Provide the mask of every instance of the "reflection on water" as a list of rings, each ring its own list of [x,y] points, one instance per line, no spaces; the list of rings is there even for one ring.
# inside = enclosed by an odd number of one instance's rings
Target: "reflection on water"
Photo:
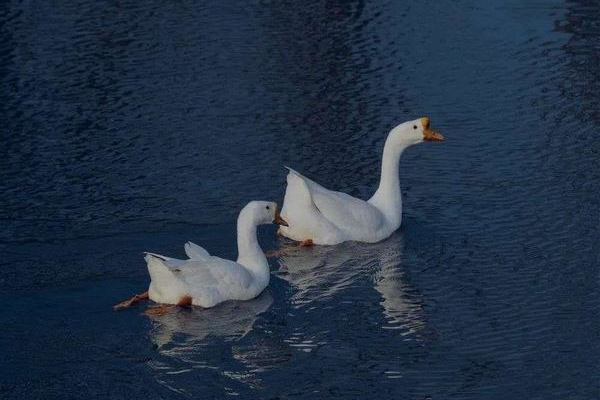
[[[353,329],[379,329],[393,333],[391,338],[408,342],[428,340],[422,333],[426,326],[421,297],[413,287],[403,281],[403,268],[404,236],[399,232],[388,239],[376,244],[346,243],[336,246],[316,246],[308,248],[293,248],[275,261],[278,267],[273,282],[270,288],[256,299],[245,302],[227,302],[211,309],[180,310],[161,316],[152,316],[153,326],[150,336],[160,356],[148,364],[156,371],[157,382],[172,391],[185,395],[194,394],[195,379],[206,374],[217,376],[230,395],[248,389],[264,390],[269,383],[263,380],[270,371],[297,358],[299,354],[316,355],[331,365],[350,365],[359,361],[359,353],[356,347],[345,342],[352,331],[340,326],[351,324]],[[285,305],[280,304],[272,311],[273,299],[270,291],[283,283],[289,286],[289,309],[285,312]],[[396,379],[398,374],[391,363],[386,373],[387,378]],[[257,327],[257,319],[260,314],[267,315]],[[329,324],[322,321],[324,312],[329,315]],[[281,244],[285,246],[288,241],[281,238]]]
[[[240,302],[236,301],[229,301],[209,309],[194,307],[190,309],[175,310],[164,315],[152,316],[153,326],[149,336],[161,356],[148,364],[157,372],[156,379],[162,385],[180,394],[194,393],[193,389],[187,385],[193,385],[196,374],[209,370],[248,387],[258,387],[260,384],[256,374],[290,358],[286,348],[279,345],[277,340],[266,340],[259,343],[236,343],[251,332],[259,315],[267,311],[274,301],[270,293],[267,289],[258,297],[252,300]],[[232,342],[229,352],[223,353],[217,359],[226,361],[211,362],[216,353],[223,351],[225,342]],[[181,374],[188,374],[188,379],[181,378]],[[234,360],[239,363],[230,363]]]
[[[193,348],[196,343],[201,343],[208,337],[217,337],[227,340],[237,340],[251,331],[258,315],[266,311],[271,305],[274,300],[268,290],[253,300],[243,302],[233,301],[226,302],[216,307],[205,309],[194,307],[190,310],[179,310],[158,316],[150,316],[155,323],[151,335],[152,340],[158,347],[161,352],[165,346],[169,345],[170,349],[174,345],[187,348]],[[168,354],[172,354],[171,350],[167,350]]]
[[[388,240],[375,246],[381,248],[372,250],[379,254],[378,260],[379,268],[374,274],[375,288],[381,294],[383,311],[386,317],[387,325],[383,328],[396,329],[402,332],[402,335],[408,335],[413,334],[423,329],[425,324],[424,319],[420,296],[416,294],[414,288],[402,281],[403,271],[403,265],[401,261],[403,245],[400,235],[397,234]]]
[[[336,300],[345,291],[359,290],[363,291],[365,286],[373,287],[380,295],[380,304],[386,321],[384,328],[397,329],[405,336],[417,332],[424,327],[423,312],[420,303],[420,296],[408,285],[402,282],[403,256],[404,239],[401,233],[396,233],[386,240],[377,244],[345,243],[335,246],[317,246],[310,248],[292,249],[279,259],[280,268],[277,275],[291,284],[294,290],[291,300],[294,307],[299,309],[306,308],[313,309]]]

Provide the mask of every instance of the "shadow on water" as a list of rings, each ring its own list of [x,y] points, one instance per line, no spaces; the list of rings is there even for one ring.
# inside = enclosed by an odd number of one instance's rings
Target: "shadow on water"
[[[592,1],[569,0],[567,4],[567,8],[564,18],[555,21],[555,30],[569,34],[568,42],[561,47],[565,53],[566,63],[571,72],[557,83],[562,96],[573,103],[566,110],[577,113],[574,118],[581,121],[592,119],[596,124],[600,123],[600,107],[597,105],[600,91],[600,73],[598,69],[600,65],[600,53],[596,51],[590,51],[590,49],[597,49],[600,45],[600,37],[597,33],[600,29],[600,23],[599,19],[600,5]]]

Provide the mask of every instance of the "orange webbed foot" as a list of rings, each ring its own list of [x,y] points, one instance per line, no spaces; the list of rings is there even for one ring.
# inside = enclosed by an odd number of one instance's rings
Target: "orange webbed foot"
[[[178,307],[191,307],[193,300],[191,296],[186,295],[181,297],[177,304],[161,304],[148,308],[145,312],[146,315],[151,316],[160,316],[164,315]]]
[[[299,246],[302,247],[310,247],[314,245],[313,240],[311,239],[307,239],[300,242]]]
[[[144,312],[145,315],[150,316],[161,316],[166,314],[175,308],[175,305],[169,305],[161,304],[156,306],[150,307]]]
[[[118,311],[132,306],[143,300],[148,300],[149,296],[147,291],[142,293],[134,295],[131,299],[124,301],[121,302],[113,306],[114,311]]]

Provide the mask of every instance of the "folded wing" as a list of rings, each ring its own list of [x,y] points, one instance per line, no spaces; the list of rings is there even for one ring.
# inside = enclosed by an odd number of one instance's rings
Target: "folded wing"
[[[212,287],[218,289],[220,288],[229,292],[248,289],[253,281],[250,273],[242,266],[235,262],[215,257],[211,257],[208,261],[196,260],[187,260],[184,265],[178,268],[176,275],[192,288],[196,288],[200,290],[203,288]]]
[[[199,260],[207,260],[211,257],[209,253],[205,249],[198,245],[190,241],[185,244],[184,249],[186,254],[190,259]]]
[[[368,203],[360,199],[351,196],[345,193],[329,190],[290,168],[288,168],[292,174],[294,174],[303,180],[315,206],[324,217],[338,227],[345,230],[351,230],[359,227],[363,230],[376,231],[384,224],[384,218],[380,211]]]

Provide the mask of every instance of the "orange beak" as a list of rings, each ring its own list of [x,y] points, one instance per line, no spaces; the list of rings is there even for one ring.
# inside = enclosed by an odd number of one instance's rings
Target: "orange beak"
[[[436,131],[430,129],[430,121],[428,117],[424,117],[420,119],[423,127],[423,139],[426,141],[443,141],[445,140],[444,136],[440,133]]]
[[[288,227],[289,226],[287,222],[281,217],[279,212],[277,208],[276,207],[275,213],[275,217],[272,223]]]

